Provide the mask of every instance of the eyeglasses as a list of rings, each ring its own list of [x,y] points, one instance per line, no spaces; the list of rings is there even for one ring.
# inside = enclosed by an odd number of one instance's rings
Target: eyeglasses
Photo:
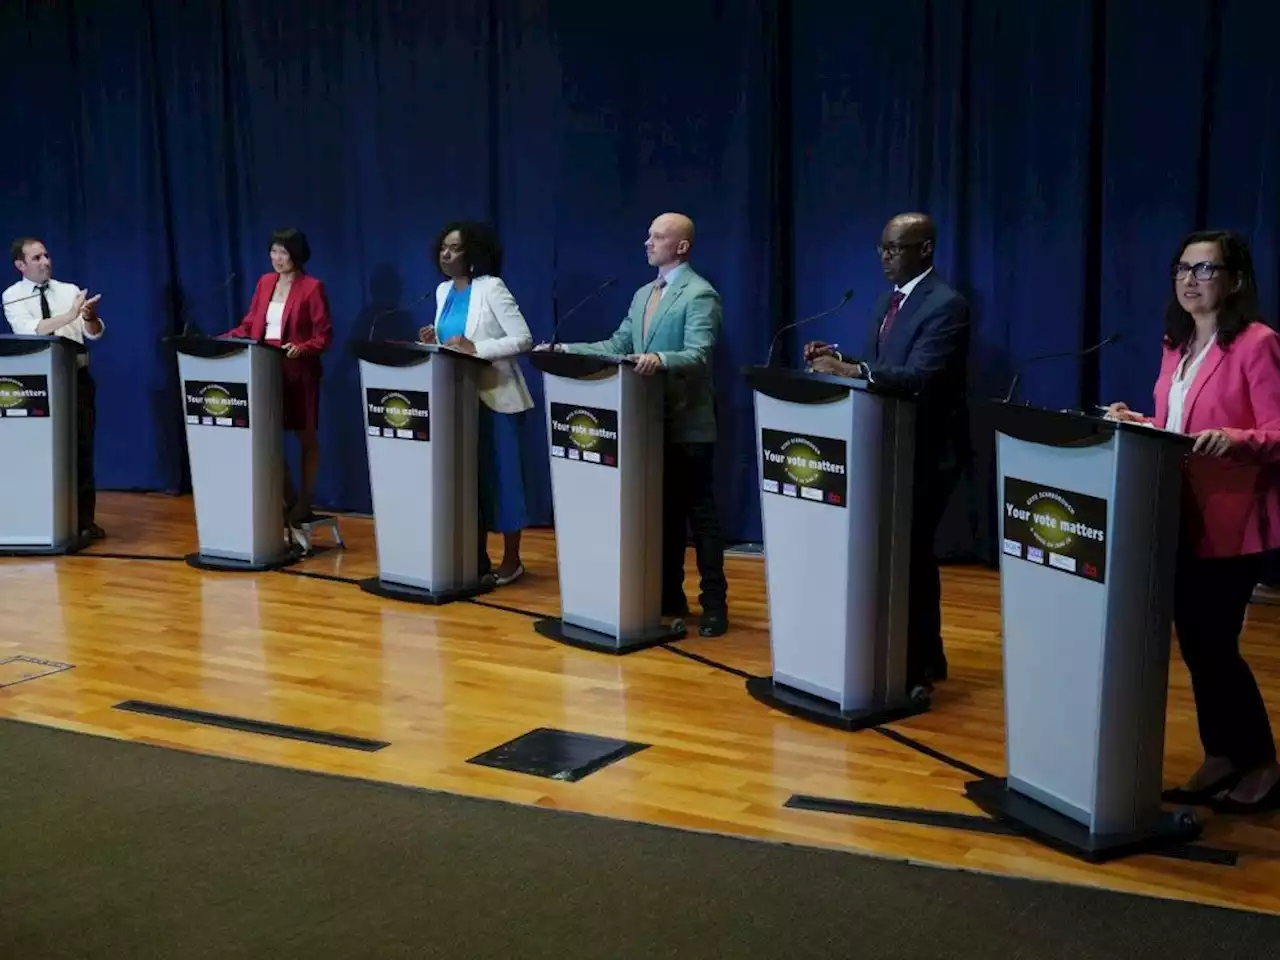
[[[918,241],[907,243],[892,242],[886,243],[878,243],[876,249],[881,258],[887,254],[891,257],[897,257],[907,250],[922,246],[924,241]]]
[[[1224,270],[1226,265],[1205,261],[1194,264],[1188,264],[1184,262],[1177,263],[1173,268],[1173,277],[1177,280],[1184,280],[1190,275],[1194,276],[1196,280],[1206,282],[1212,280],[1220,270]]]

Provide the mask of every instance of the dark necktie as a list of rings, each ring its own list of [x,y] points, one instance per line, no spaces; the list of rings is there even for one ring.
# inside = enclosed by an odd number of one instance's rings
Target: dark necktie
[[[48,283],[36,286],[40,296],[40,306],[42,319],[49,319],[52,315],[50,305],[47,298]]]
[[[878,339],[880,344],[883,344],[899,311],[901,305],[905,299],[904,294],[900,291],[895,291],[891,298],[888,309],[883,320],[879,333]]]

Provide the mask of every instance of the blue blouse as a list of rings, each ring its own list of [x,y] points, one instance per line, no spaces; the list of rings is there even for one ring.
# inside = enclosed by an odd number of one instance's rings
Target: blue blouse
[[[465,289],[460,291],[454,286],[449,291],[440,318],[436,325],[437,342],[445,345],[452,337],[465,335],[466,325],[472,288],[469,284]]]

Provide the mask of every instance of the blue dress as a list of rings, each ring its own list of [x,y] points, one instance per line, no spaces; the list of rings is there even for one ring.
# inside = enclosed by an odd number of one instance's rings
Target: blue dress
[[[498,533],[515,533],[529,525],[525,498],[522,441],[524,413],[504,414],[491,410],[482,400],[479,404],[478,468],[481,516],[485,528]],[[443,344],[453,337],[464,336],[471,295],[471,285],[463,290],[450,289],[436,326],[437,341]]]

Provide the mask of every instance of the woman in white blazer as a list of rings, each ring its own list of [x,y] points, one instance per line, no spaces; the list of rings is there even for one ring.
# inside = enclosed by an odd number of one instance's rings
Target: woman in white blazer
[[[437,287],[435,323],[418,331],[423,343],[440,343],[491,362],[480,378],[479,458],[481,530],[504,534],[504,557],[496,570],[492,568],[481,536],[481,575],[497,587],[514,582],[526,572],[520,557],[521,533],[529,523],[525,501],[522,436],[524,415],[534,405],[516,358],[532,347],[532,336],[512,294],[501,278],[502,252],[497,233],[487,225],[471,222],[451,222],[442,229],[435,246],[440,270],[448,279]]]

